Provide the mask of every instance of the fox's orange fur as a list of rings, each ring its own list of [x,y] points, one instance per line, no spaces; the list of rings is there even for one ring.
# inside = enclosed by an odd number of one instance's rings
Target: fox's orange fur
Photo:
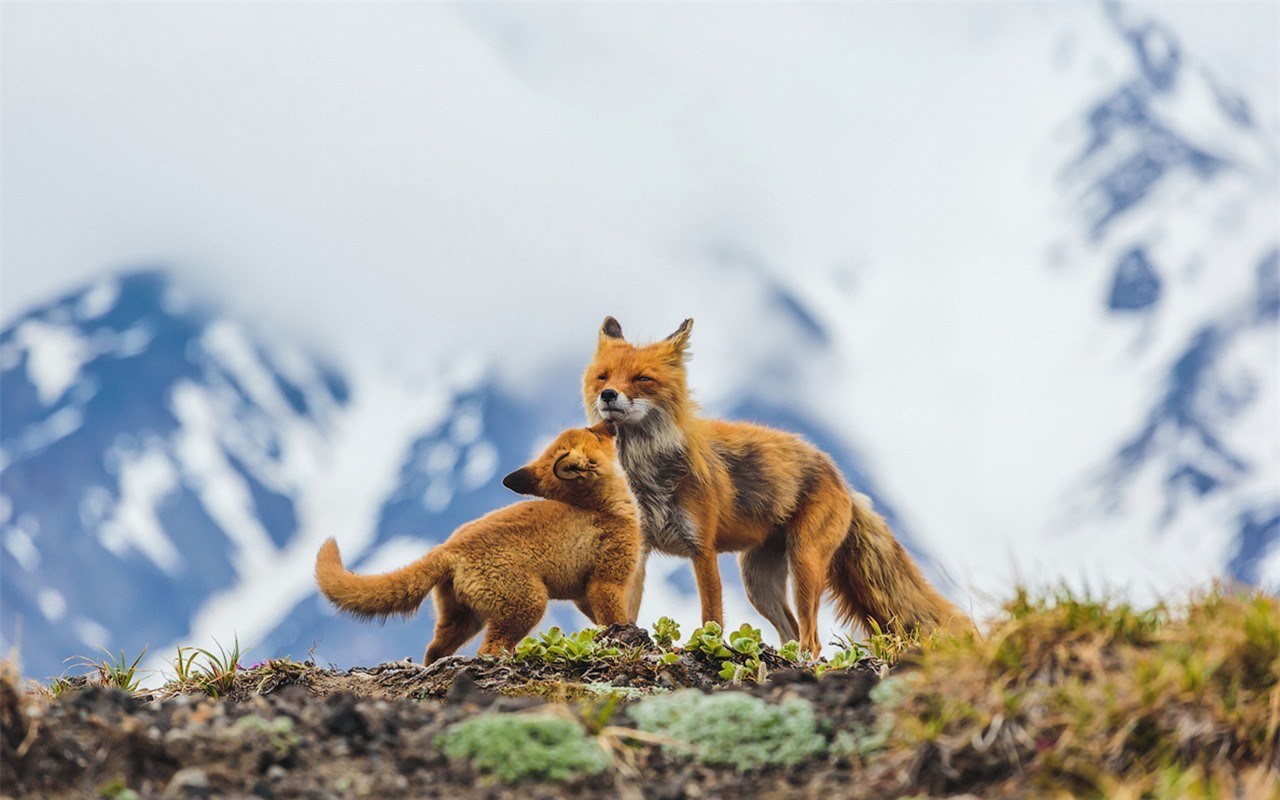
[[[968,624],[958,609],[932,587],[864,495],[851,492],[831,458],[796,435],[753,424],[701,418],[688,393],[685,363],[692,319],[663,341],[639,347],[625,341],[618,322],[609,316],[601,328],[595,355],[584,376],[584,400],[589,421],[614,423],[619,457],[639,506],[644,545],[628,608],[632,620],[638,615],[645,562],[650,549],[692,558],[704,619],[724,623],[717,553],[738,552],[748,598],[785,641],[793,638],[815,654],[819,653],[818,610],[824,591],[832,591],[843,623],[876,623],[886,630],[907,631],[951,624]],[[788,573],[792,580],[798,620],[785,602]]]
[[[564,431],[536,461],[506,476],[503,484],[517,492],[546,499],[524,501],[490,513],[457,529],[449,539],[412,564],[383,575],[358,575],[344,569],[335,540],[327,540],[317,555],[316,578],[321,592],[340,609],[365,618],[414,613],[434,588],[437,613],[435,636],[425,652],[425,664],[451,654],[488,624],[488,632],[479,652],[492,655],[513,647],[541,620],[549,599],[572,599],[593,622],[606,625],[629,621],[626,603],[641,543],[636,507],[617,460],[608,425]]]

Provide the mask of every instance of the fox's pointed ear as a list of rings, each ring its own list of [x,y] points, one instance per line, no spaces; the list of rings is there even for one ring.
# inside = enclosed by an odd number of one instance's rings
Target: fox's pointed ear
[[[527,468],[522,468],[512,472],[503,478],[502,482],[505,487],[519,494],[526,495],[536,495],[536,484],[534,479]]]
[[[683,353],[687,347],[693,324],[693,320],[690,318],[684,320],[676,331],[667,337],[664,342],[668,344],[673,351],[679,354]]]
[[[599,343],[602,344],[612,341],[624,341],[623,333],[619,322],[613,316],[607,316],[602,323],[599,333]]]

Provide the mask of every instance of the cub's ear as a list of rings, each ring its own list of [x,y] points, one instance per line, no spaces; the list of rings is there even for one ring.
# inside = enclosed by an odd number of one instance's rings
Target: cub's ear
[[[624,337],[620,324],[613,316],[607,316],[602,323],[599,333],[599,340],[601,344],[611,340],[622,341]]]
[[[602,421],[592,426],[587,428],[597,439],[607,439],[612,438],[616,435],[616,430],[612,422],[606,421]]]
[[[595,469],[583,458],[579,455],[574,453],[565,453],[556,460],[553,466],[553,474],[562,481],[569,481],[581,478],[585,474],[594,473]]]
[[[536,488],[536,482],[533,476],[527,468],[522,468],[512,472],[503,478],[502,482],[505,487],[519,494],[526,495],[537,495]]]

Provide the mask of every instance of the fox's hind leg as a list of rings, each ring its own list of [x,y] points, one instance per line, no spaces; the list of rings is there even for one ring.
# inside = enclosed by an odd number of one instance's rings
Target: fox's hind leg
[[[628,583],[627,604],[628,623],[637,624],[638,620],[638,614],[641,604],[643,595],[647,560],[651,551],[646,547],[641,549],[634,571]]]
[[[786,589],[788,570],[785,533],[777,530],[761,546],[742,552],[739,558],[744,587],[749,601],[776,629],[781,642],[797,640],[799,636],[798,623],[787,602]]]
[[[544,615],[549,600],[545,586],[534,580],[516,583],[514,578],[513,583],[506,587],[498,607],[494,609],[485,639],[478,652],[479,655],[498,655],[510,650],[534,628]]]
[[[424,658],[424,664],[428,665],[455,652],[483,628],[484,620],[475,610],[458,599],[453,587],[452,580],[447,579],[437,584],[434,592],[437,620],[434,637],[427,649]]]
[[[831,561],[847,534],[852,514],[849,496],[838,476],[833,474],[832,479],[809,494],[787,525],[787,553],[790,562],[801,646],[817,657],[821,648],[818,630],[818,612],[821,599],[825,591]]]
[[[588,585],[586,599],[595,613],[593,621],[601,625],[621,624],[630,622],[627,606],[628,585],[596,580]]]

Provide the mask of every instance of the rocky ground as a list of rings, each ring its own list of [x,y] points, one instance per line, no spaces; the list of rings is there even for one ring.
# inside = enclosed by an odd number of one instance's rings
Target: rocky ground
[[[983,634],[919,643],[882,641],[831,656],[831,662],[800,663],[736,631],[724,640],[701,629],[682,645],[670,635],[656,645],[645,630],[629,626],[542,640],[502,659],[453,657],[424,668],[408,661],[340,671],[286,659],[173,681],[160,691],[128,693],[108,686],[122,681],[107,668],[77,679],[21,686],[10,668],[0,674],[0,796],[7,798],[495,798],[734,798],[1023,797],[1280,798],[1280,601],[1269,595],[1213,592],[1176,608],[1143,609],[1066,597],[1037,601],[1021,596]]]
[[[653,798],[869,796],[866,778],[849,758],[824,755],[795,766],[745,770],[705,765],[656,743],[627,738],[632,725],[627,706],[640,694],[687,688],[747,693],[773,704],[798,697],[814,704],[826,736],[875,722],[869,692],[879,679],[869,668],[830,672],[820,679],[806,670],[778,668],[761,684],[728,685],[716,676],[714,663],[689,654],[664,665],[644,649],[619,663],[558,667],[541,662],[455,657],[426,668],[406,661],[340,672],[304,663],[292,668],[258,667],[238,674],[233,690],[217,700],[201,693],[133,695],[95,685],[71,685],[52,698],[42,691],[20,692],[10,679],[3,682],[3,794],[8,797],[78,798],[181,797],[337,798],[356,797],[495,798],[512,797]],[[539,714],[551,711],[582,721],[589,735],[609,737],[606,748],[625,750],[604,773],[555,783],[508,785],[443,752],[439,739],[448,727],[482,713]],[[648,642],[644,630],[614,631],[622,642]],[[556,703],[556,695],[577,695],[567,703]]]

